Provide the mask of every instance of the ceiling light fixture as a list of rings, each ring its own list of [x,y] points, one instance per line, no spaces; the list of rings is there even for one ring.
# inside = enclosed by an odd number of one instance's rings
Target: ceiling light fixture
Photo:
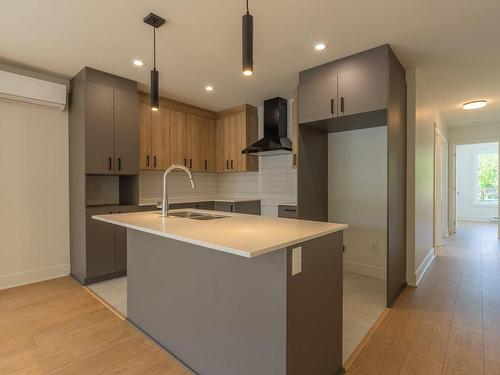
[[[147,24],[153,27],[153,60],[154,64],[153,66],[153,70],[151,70],[151,82],[150,86],[151,94],[150,93],[151,101],[151,111],[159,111],[159,73],[156,69],[156,29],[160,27],[165,23],[165,19],[158,16],[153,13],[150,13],[142,20]]]
[[[248,0],[246,0],[246,14],[242,18],[242,71],[244,76],[249,76],[253,75],[253,16],[249,14],[249,9]]]
[[[144,62],[140,60],[136,59],[137,60],[133,60],[133,64],[136,66],[140,66],[138,67],[144,66]]]
[[[478,100],[469,102],[463,104],[463,109],[468,110],[470,110],[482,108],[486,106],[487,105],[487,101],[485,100]]]
[[[208,92],[212,92],[214,89],[214,87],[210,85],[207,85],[205,88],[206,91]]]
[[[320,51],[324,50],[326,48],[326,44],[321,42],[319,43],[317,43],[314,48],[316,49],[314,50]]]

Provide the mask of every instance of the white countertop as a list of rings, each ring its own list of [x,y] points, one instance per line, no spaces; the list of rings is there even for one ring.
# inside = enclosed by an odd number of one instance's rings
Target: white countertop
[[[347,229],[347,225],[343,224],[320,222],[242,214],[191,209],[177,209],[170,212],[190,211],[227,216],[226,218],[210,220],[197,220],[185,218],[173,217],[163,218],[159,211],[153,211],[93,216],[94,219],[140,231],[205,247],[216,250],[250,258],[261,255],[328,234]]]

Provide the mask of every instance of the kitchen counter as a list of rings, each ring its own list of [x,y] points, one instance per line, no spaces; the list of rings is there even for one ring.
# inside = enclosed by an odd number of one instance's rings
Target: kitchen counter
[[[196,220],[171,216],[163,219],[158,211],[153,211],[94,216],[93,219],[148,233],[201,246],[215,250],[250,258],[258,256],[319,237],[347,229],[347,225],[341,224],[249,215],[224,212],[189,209],[178,209],[170,212],[189,211],[226,216],[225,218],[210,220]]]
[[[275,375],[336,374],[342,372],[342,327],[343,231],[348,225],[194,209],[178,209],[170,212],[187,211],[222,215],[227,217],[213,220],[198,220],[176,217],[162,218],[159,211],[152,211],[92,216],[102,226],[118,225],[127,229],[127,319],[188,366],[195,373],[209,375]]]
[[[186,203],[207,202],[225,202],[232,203],[245,202],[258,201],[261,199],[238,197],[239,198],[225,197],[216,197],[218,198],[210,197],[204,197],[202,198],[169,198],[169,203],[172,204]],[[144,200],[139,203],[139,206],[156,206],[157,203],[162,201],[162,198],[154,201],[150,200]]]

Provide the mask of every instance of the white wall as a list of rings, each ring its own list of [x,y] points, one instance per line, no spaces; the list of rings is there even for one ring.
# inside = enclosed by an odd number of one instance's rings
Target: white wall
[[[0,168],[1,172],[0,194],[0,289],[69,274],[69,183],[68,160],[68,112],[0,101]]]
[[[344,242],[346,249],[344,256],[344,270],[384,279],[386,278],[387,248],[387,127],[380,127],[330,134],[328,136],[328,207],[329,221],[349,223],[349,229],[345,231]],[[376,242],[376,252],[372,247],[372,242]]]
[[[409,285],[417,285],[423,274],[434,257],[434,138],[435,126],[446,135],[446,129],[441,120],[439,112],[431,95],[418,69],[409,69],[406,74],[408,100],[407,137],[408,144],[407,157],[407,281]]]
[[[498,143],[475,143],[477,144],[458,145],[456,149],[456,161],[457,191],[457,220],[483,221],[487,222],[490,218],[498,216],[498,205],[488,205],[476,203],[475,192],[476,169],[478,153],[487,152],[498,153]]]

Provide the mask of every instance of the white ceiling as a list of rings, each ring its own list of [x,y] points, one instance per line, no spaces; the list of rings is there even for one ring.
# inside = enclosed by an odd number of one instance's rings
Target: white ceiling
[[[218,110],[245,102],[259,104],[267,98],[279,95],[288,97],[297,83],[298,71],[385,43],[390,43],[406,68],[419,66],[447,126],[466,125],[476,120],[482,123],[495,123],[500,119],[500,4],[498,0],[272,0],[250,0],[250,10],[254,17],[255,39],[255,75],[249,79],[241,76],[241,17],[244,12],[244,0],[173,0],[167,1],[139,0],[4,0],[0,6],[0,59],[71,77],[86,65],[135,80],[147,88],[152,60],[152,30],[141,21],[150,10],[168,19],[168,24],[158,31],[158,68],[161,74],[161,94],[208,108]],[[461,103],[478,98],[489,99],[487,109],[466,113],[461,109]],[[317,53],[312,47],[317,40],[327,42],[327,50]],[[131,64],[134,58],[144,59],[146,67],[137,68]],[[209,94],[204,91],[205,84],[213,84],[216,90]]]

